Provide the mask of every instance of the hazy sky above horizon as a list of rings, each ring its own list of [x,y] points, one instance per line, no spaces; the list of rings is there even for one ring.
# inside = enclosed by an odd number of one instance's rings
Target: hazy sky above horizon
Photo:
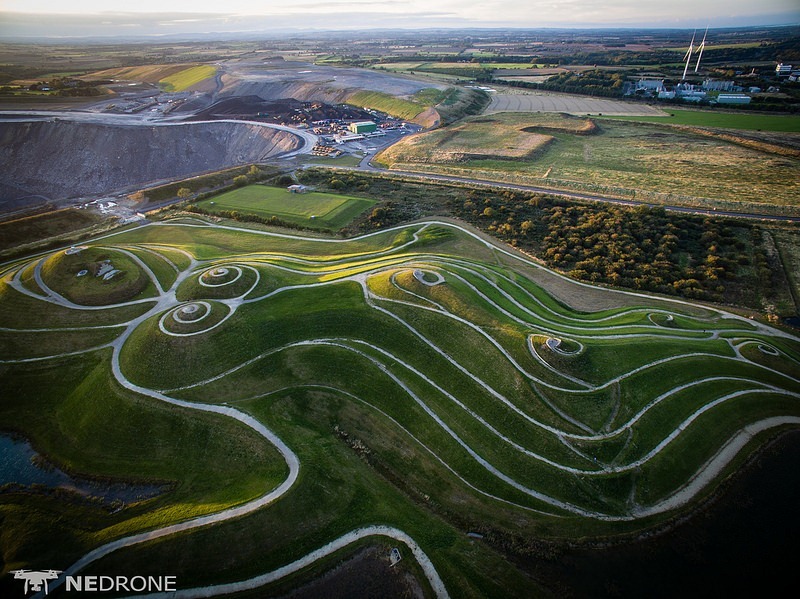
[[[64,32],[59,35],[84,35],[88,33],[69,33],[84,27],[99,35],[192,32],[276,30],[281,28],[302,29],[338,29],[454,27],[704,27],[792,24],[800,23],[800,3],[796,0],[601,0],[411,0],[172,0],[137,0],[133,2],[116,2],[112,0],[0,0],[0,31],[8,34],[17,29],[21,35],[29,35],[26,28],[36,28],[37,16],[26,17],[19,13],[47,16],[40,23],[39,28],[52,27],[54,15],[71,15],[63,19]]]

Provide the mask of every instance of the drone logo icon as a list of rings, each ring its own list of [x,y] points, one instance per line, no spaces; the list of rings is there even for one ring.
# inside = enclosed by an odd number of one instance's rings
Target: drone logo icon
[[[10,572],[14,575],[14,579],[21,579],[25,581],[25,594],[27,595],[29,591],[40,592],[44,585],[45,596],[49,593],[48,581],[57,579],[59,575],[63,571],[53,570],[38,571],[26,570],[15,570]]]

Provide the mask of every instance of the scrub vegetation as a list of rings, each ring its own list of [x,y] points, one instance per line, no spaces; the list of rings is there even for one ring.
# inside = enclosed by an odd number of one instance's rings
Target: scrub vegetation
[[[797,172],[800,165],[800,157],[773,144],[754,142],[706,131],[683,130],[646,123],[605,120],[594,120],[591,136],[567,127],[577,122],[592,122],[565,115],[512,113],[470,118],[452,129],[429,132],[403,140],[379,154],[375,159],[393,170],[442,173],[513,183],[520,183],[556,189],[593,193],[650,203],[691,206],[724,210],[799,214]],[[525,155],[523,150],[542,134],[554,138],[538,151]],[[469,148],[469,152],[442,152],[448,148]],[[517,160],[501,160],[510,153],[517,153]],[[480,135],[493,126],[494,135]],[[741,120],[752,115],[733,115]],[[566,124],[554,128],[554,121]]]

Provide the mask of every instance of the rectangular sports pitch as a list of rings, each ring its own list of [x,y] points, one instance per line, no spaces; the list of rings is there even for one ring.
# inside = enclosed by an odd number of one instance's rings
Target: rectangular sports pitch
[[[199,202],[197,205],[212,213],[228,210],[254,215],[268,219],[274,216],[285,221],[312,228],[337,230],[345,226],[377,202],[367,199],[320,192],[292,193],[286,189],[259,185],[248,185]]]

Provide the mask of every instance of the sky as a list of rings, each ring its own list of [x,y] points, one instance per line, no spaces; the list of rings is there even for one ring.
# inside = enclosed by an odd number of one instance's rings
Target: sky
[[[115,0],[0,0],[0,36],[19,35],[151,35],[179,33],[332,29],[479,27],[703,27],[710,23],[712,27],[760,25],[800,24],[800,2],[796,0],[601,0],[184,0],[139,0],[123,2]]]

